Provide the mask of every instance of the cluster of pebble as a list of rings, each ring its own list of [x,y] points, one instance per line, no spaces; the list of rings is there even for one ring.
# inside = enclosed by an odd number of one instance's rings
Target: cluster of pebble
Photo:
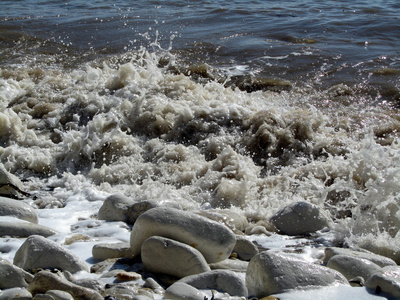
[[[0,259],[0,299],[182,299],[202,300],[212,298],[236,299],[261,298],[297,289],[305,289],[338,285],[364,285],[373,292],[383,292],[394,298],[400,298],[400,267],[392,259],[365,251],[331,247],[325,249],[325,258],[323,264],[310,263],[279,252],[261,250],[245,236],[245,232],[261,231],[256,225],[249,225],[244,217],[225,210],[194,212],[184,211],[167,202],[160,204],[154,201],[135,202],[125,196],[113,195],[106,199],[98,214],[99,219],[111,221],[124,221],[133,225],[129,243],[98,244],[93,247],[92,256],[98,261],[89,271],[87,264],[69,250],[46,237],[55,234],[54,230],[38,225],[35,209],[20,201],[0,196],[0,216],[18,217],[22,222],[0,222],[0,235],[27,238],[16,253],[13,263]],[[329,226],[331,221],[314,205],[304,202],[298,202],[283,209],[271,218],[270,222],[279,232],[289,235],[296,235],[313,232]],[[98,278],[76,278],[76,274],[82,271],[98,274]],[[215,295],[208,295],[208,291],[215,291]],[[112,277],[113,283],[106,283]]]

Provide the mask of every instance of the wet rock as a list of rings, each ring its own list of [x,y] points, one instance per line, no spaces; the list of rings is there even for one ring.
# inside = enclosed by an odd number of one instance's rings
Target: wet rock
[[[209,271],[211,270],[202,254],[194,248],[183,243],[166,238],[154,236],[145,241],[142,245],[141,254],[143,264],[146,270],[150,272],[168,274],[180,278],[187,276]]]
[[[246,217],[241,214],[237,213],[234,212],[227,209],[216,209],[214,210],[205,210],[197,212],[197,214],[201,215],[210,219],[224,224],[229,228],[235,232],[243,232],[248,225],[248,222]]]
[[[284,254],[274,253],[270,251],[264,251],[253,257],[249,264],[246,275],[246,283],[249,290],[249,295],[260,298],[273,294],[277,294],[294,289],[308,287],[329,286],[335,284],[344,284],[348,285],[346,278],[338,272],[329,268],[299,260],[289,256],[285,256]]]
[[[23,220],[34,223],[38,223],[38,217],[35,209],[31,206],[21,201],[16,200],[4,197],[0,197],[0,216],[10,216]]]
[[[150,292],[147,292],[143,290],[141,290],[137,287],[126,285],[124,285],[118,284],[113,286],[106,290],[105,294],[109,297],[114,297],[108,299],[129,300],[145,300],[154,299],[154,298]]]
[[[332,269],[336,270],[345,276],[349,280],[350,280],[358,276],[360,276],[365,279],[367,279],[374,273],[381,269],[381,267],[367,259],[359,258],[354,256],[340,255],[335,255],[328,261],[327,266]]]
[[[189,300],[204,300],[204,294],[197,289],[192,286],[182,282],[177,282],[172,285],[166,289],[165,294],[165,299],[178,300],[186,299]]]
[[[370,289],[374,291],[378,294],[381,292],[385,292],[391,296],[395,299],[400,299],[400,266],[387,266],[375,273],[365,282],[365,286]]]
[[[0,289],[7,289],[17,287],[28,287],[29,282],[31,282],[33,278],[33,275],[18,267],[5,260],[0,259]]]
[[[49,295],[55,300],[74,300],[74,299],[71,294],[65,291],[57,290],[50,290],[46,292],[45,295]]]
[[[93,257],[97,260],[105,260],[111,258],[131,257],[131,252],[129,243],[102,243],[100,244],[96,244],[92,249],[92,253]]]
[[[28,237],[32,235],[38,235],[46,237],[53,235],[57,233],[57,231],[42,225],[29,222],[21,221],[17,221],[19,219],[15,219],[16,221],[0,221],[0,236],[2,237],[6,236],[17,237]]]
[[[380,255],[372,253],[368,251],[362,249],[356,250],[345,248],[331,247],[327,247],[325,251],[324,263],[327,263],[333,256],[338,255],[343,255],[352,256],[363,259],[366,259],[376,264],[381,267],[390,266],[396,266],[396,262],[393,260],[387,257]]]
[[[12,288],[2,291],[0,291],[0,300],[8,300],[12,299],[17,300],[30,300],[32,299],[32,295],[28,290],[24,288],[20,288],[16,287],[17,288]]]
[[[244,279],[233,271],[225,270],[214,270],[212,271],[186,277],[178,281],[188,284],[198,289],[212,289],[220,291],[227,293],[231,296],[247,297],[248,293]]]
[[[235,85],[241,90],[249,92],[259,91],[257,90],[268,91],[266,90],[277,92],[284,91],[288,91],[292,89],[292,85],[289,81],[278,78],[268,78],[249,76],[237,76],[231,78],[231,84]]]
[[[259,251],[255,244],[243,236],[236,236],[236,244],[233,250],[238,256],[239,259],[247,261],[259,253]]]
[[[155,292],[157,293],[161,293],[165,290],[164,289],[157,281],[150,277],[147,277],[143,286],[151,289]]]
[[[7,171],[3,165],[4,164],[0,164],[0,196],[3,196],[13,198],[19,198],[22,196],[27,196],[30,194],[26,192],[25,193],[23,185],[21,181],[18,177],[11,173]]]
[[[316,206],[310,203],[301,201],[289,205],[284,208],[275,214],[271,219],[271,221],[278,230],[284,234],[293,236],[294,235],[300,235],[315,232],[322,229],[326,227],[330,227],[332,221]]]
[[[26,239],[26,240],[17,251],[14,258],[14,264],[26,270],[31,270],[39,268],[45,268],[65,270],[73,273],[84,270],[88,272],[88,268],[84,262],[72,252],[64,248],[55,242],[37,235],[33,235]]]
[[[221,269],[234,271],[237,272],[246,272],[249,262],[235,259],[227,259],[220,262],[209,264],[210,268],[213,270]]]
[[[134,200],[122,195],[116,194],[108,197],[103,203],[98,213],[98,217],[100,220],[115,221],[120,221],[127,222],[128,220],[127,213],[128,215],[128,207],[135,203]]]
[[[141,215],[135,223],[132,229],[130,243],[133,255],[140,255],[142,243],[152,236],[160,236],[168,238],[184,243],[193,247],[200,251],[209,263],[220,261],[228,258],[231,253],[236,242],[236,238],[232,231],[225,226],[219,223],[193,213],[187,212],[172,208],[163,207],[159,207],[150,210]]]
[[[103,293],[105,288],[105,284],[100,280],[91,278],[82,278],[76,279],[70,272],[66,271],[63,272],[63,273],[66,279],[69,281],[82,287],[88,288],[96,291],[101,294]]]
[[[40,294],[44,294],[48,291],[53,290],[59,290],[67,292],[72,295],[74,299],[91,300],[102,300],[103,298],[99,293],[93,290],[79,286],[67,280],[59,274],[56,274],[49,271],[42,271],[36,274],[28,288],[32,295]]]

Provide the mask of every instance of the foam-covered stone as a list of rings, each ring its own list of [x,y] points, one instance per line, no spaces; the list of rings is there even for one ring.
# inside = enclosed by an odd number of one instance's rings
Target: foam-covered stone
[[[130,241],[131,248],[133,255],[140,255],[142,243],[152,236],[160,236],[176,240],[189,245],[199,250],[209,263],[220,261],[229,257],[236,243],[236,238],[232,231],[224,225],[193,213],[165,207],[159,207],[151,209],[140,216],[135,223],[132,229]]]
[[[21,201],[8,198],[4,197],[0,197],[0,216],[11,216],[16,218],[34,223],[38,223],[38,217],[36,211],[33,207],[26,203]]]
[[[17,287],[28,287],[29,282],[31,282],[33,278],[33,275],[18,267],[5,260],[0,259],[0,289],[7,289]]]
[[[191,300],[204,300],[204,294],[197,289],[192,286],[182,282],[176,282],[166,289],[164,297],[165,299],[176,300],[184,300],[182,299]]]
[[[123,195],[116,194],[108,197],[103,203],[98,213],[98,217],[100,220],[115,221],[119,221],[128,222],[128,207],[135,203],[134,200]]]
[[[365,282],[365,286],[370,289],[371,289],[377,293],[381,292],[385,292],[391,296],[395,299],[400,299],[400,266],[387,266],[375,273]]]
[[[233,250],[238,256],[239,259],[247,261],[259,253],[259,251],[255,244],[244,236],[238,236],[240,235],[236,236],[236,242],[235,246]]]
[[[14,288],[7,289],[3,291],[0,291],[0,300],[8,300],[12,299],[17,300],[30,300],[32,299],[32,295],[27,289],[23,288],[16,287]]]
[[[344,276],[338,272],[326,267],[302,261],[286,255],[269,251],[264,251],[252,258],[249,264],[246,275],[246,283],[249,291],[249,295],[254,296],[259,298],[273,294],[276,294],[299,288],[326,286],[337,284],[344,284],[348,285],[348,282]]]
[[[6,236],[17,237],[28,237],[32,235],[38,235],[46,237],[53,235],[58,232],[48,227],[42,225],[29,222],[21,221],[0,221],[0,236],[2,237]],[[17,220],[19,219],[14,219]]]
[[[248,297],[247,289],[244,278],[240,276],[236,273],[232,271],[226,270],[212,270],[212,271],[186,277],[178,281],[188,284],[198,289],[212,289],[220,291],[227,293],[231,296]]]
[[[325,249],[324,263],[327,263],[333,256],[338,255],[344,255],[353,256],[359,258],[366,259],[376,264],[381,267],[390,266],[396,266],[396,262],[390,258],[380,255],[372,253],[366,250],[361,249],[357,250],[348,249],[348,248],[329,247]]]
[[[92,251],[92,256],[97,260],[105,260],[111,258],[131,257],[131,252],[129,243],[101,243],[93,246]]]
[[[145,241],[142,245],[141,256],[144,267],[150,272],[168,274],[180,278],[187,276],[204,272],[210,271],[210,268],[202,254],[196,249],[183,243],[163,237],[153,236]]]
[[[64,270],[74,273],[80,271],[88,271],[87,265],[77,256],[69,250],[64,248],[55,242],[40,236],[34,235],[26,239],[26,240],[17,251],[14,258],[14,264],[26,270],[31,270],[39,268],[46,268]]]
[[[68,281],[63,277],[58,274],[47,271],[42,271],[36,274],[28,288],[32,295],[39,294],[43,294],[50,290],[59,290],[67,292],[72,295],[74,299],[102,300],[103,298],[99,293],[93,290],[86,288],[80,286]]]
[[[272,216],[270,220],[278,230],[284,234],[289,235],[300,235],[315,232],[322,229],[326,227],[331,227],[332,221],[324,214],[322,210],[315,205],[302,201],[299,202],[293,203],[287,206]]]
[[[326,266],[332,269],[336,270],[345,276],[349,280],[354,278],[360,276],[366,280],[373,274],[380,270],[382,268],[369,260],[353,256],[341,255],[335,255],[328,262]]]

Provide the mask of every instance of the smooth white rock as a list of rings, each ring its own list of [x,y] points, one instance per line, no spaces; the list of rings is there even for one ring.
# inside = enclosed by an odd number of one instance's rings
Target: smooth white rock
[[[100,220],[115,221],[120,221],[127,222],[128,218],[127,215],[129,206],[135,203],[132,199],[123,195],[115,194],[108,197],[103,203],[98,213],[98,217]]]
[[[240,276],[236,273],[232,271],[228,270],[212,270],[212,271],[186,277],[178,281],[188,284],[198,289],[211,289],[221,291],[227,293],[231,296],[247,297],[248,295],[247,289],[244,278]]]
[[[239,232],[243,232],[248,225],[249,224],[247,218],[242,214],[237,213],[227,209],[214,209],[212,210],[203,210],[196,212],[198,214],[206,217],[213,220],[224,224],[232,230],[235,230]]]
[[[277,229],[284,234],[289,235],[299,235],[303,234],[312,233],[322,229],[326,227],[331,227],[332,222],[323,212],[319,207],[307,202],[302,201],[294,203],[287,206],[272,216],[270,220]]]
[[[70,251],[55,242],[38,235],[32,235],[26,239],[26,240],[17,251],[14,258],[14,264],[28,271],[39,268],[54,268],[73,273],[84,270],[85,271],[89,271],[87,266],[80,258]]]
[[[129,243],[124,243],[120,242],[122,243],[102,243],[94,245],[92,249],[92,255],[94,259],[99,260],[105,260],[111,258],[131,257],[131,252]]]
[[[365,286],[370,289],[376,292],[380,292],[381,291],[386,293],[390,295],[396,299],[400,299],[400,266],[388,266],[383,268],[374,274],[366,281]]]
[[[220,261],[229,257],[233,249],[236,242],[236,238],[232,231],[224,225],[193,213],[165,207],[159,207],[148,210],[140,216],[135,223],[132,229],[130,241],[131,249],[134,255],[140,255],[142,243],[152,236],[160,236],[172,239],[189,245],[199,250],[209,263]]]
[[[368,279],[371,275],[375,273],[381,269],[381,267],[374,263],[369,260],[353,256],[341,255],[335,255],[328,261],[327,266],[332,269],[336,270],[345,276],[349,280],[350,280],[356,277],[361,276],[364,280]]]
[[[182,282],[176,282],[167,288],[165,292],[164,297],[165,299],[174,300],[204,300],[204,294],[197,289],[192,286]]]
[[[33,207],[26,203],[19,200],[12,199],[5,197],[0,197],[0,216],[12,216],[16,218],[34,223],[38,223],[38,217],[36,211]]]
[[[147,271],[155,273],[161,273],[171,275],[180,278],[187,276],[204,272],[210,271],[210,268],[202,254],[196,249],[183,243],[167,238],[157,236],[153,236],[145,241],[142,245],[141,254],[142,261],[144,266]]]
[[[23,288],[12,288],[2,291],[0,291],[0,300],[11,300],[9,299],[18,300],[30,300],[32,299],[32,295],[27,289]]]
[[[337,284],[349,284],[345,277],[338,272],[329,268],[323,266],[310,263],[282,254],[269,251],[264,251],[252,258],[249,264],[246,275],[246,283],[249,291],[249,295],[260,298],[274,294],[285,292],[293,289],[308,288],[320,286],[329,286]]]
[[[6,260],[0,259],[0,289],[7,289],[17,287],[28,287],[29,283],[33,280],[33,275],[18,267],[12,264]]]
[[[347,249],[349,248],[327,247],[329,248],[325,248],[325,252],[324,263],[327,263],[333,256],[338,255],[346,255],[369,260],[374,263],[380,266],[380,267],[391,266],[396,266],[396,265],[395,261],[390,258],[380,255],[372,253],[366,250],[361,249],[357,250]]]
[[[43,294],[50,290],[59,290],[67,292],[72,295],[74,299],[91,300],[103,300],[103,297],[97,292],[93,290],[79,286],[67,280],[59,274],[53,273],[49,271],[42,271],[37,273],[28,288],[32,295],[38,294]]]
[[[18,221],[18,219],[14,219],[17,220],[12,222],[10,221],[0,221],[0,237],[8,236],[15,237],[28,237],[32,235],[38,235],[46,237],[53,235],[58,232],[48,227],[42,225],[24,221]]]
[[[235,246],[233,250],[238,256],[239,259],[247,261],[259,253],[259,251],[255,244],[244,236],[237,235],[236,238],[236,242]]]
[[[227,259],[220,262],[209,264],[210,268],[213,270],[221,269],[234,271],[237,272],[241,272],[246,273],[249,262],[235,259]]]

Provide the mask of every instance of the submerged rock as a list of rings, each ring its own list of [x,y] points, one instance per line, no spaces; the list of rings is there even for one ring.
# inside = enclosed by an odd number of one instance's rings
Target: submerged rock
[[[84,270],[84,271],[88,271],[87,265],[78,257],[73,253],[67,249],[64,248],[55,242],[38,235],[33,235],[26,240],[17,251],[14,258],[14,264],[26,270],[32,270],[40,268],[47,269],[45,268],[64,270],[73,273]]]
[[[180,278],[209,271],[211,270],[202,254],[196,249],[183,243],[166,238],[154,236],[145,241],[142,245],[141,254],[143,264],[146,270],[150,272],[168,274]]]
[[[310,263],[282,254],[269,251],[264,251],[254,257],[249,264],[246,275],[246,283],[249,291],[249,295],[259,298],[300,288],[308,288],[322,286],[329,286],[335,284],[349,284],[345,277],[338,272],[329,268],[323,266]]]
[[[287,206],[272,216],[271,221],[278,230],[284,234],[293,236],[294,235],[300,235],[315,232],[331,225],[332,221],[323,213],[323,211],[313,204],[302,201],[294,203]]]
[[[0,216],[11,216],[16,218],[34,223],[38,223],[38,217],[35,209],[31,206],[30,205],[20,201],[4,197],[0,197]]]
[[[209,263],[220,261],[229,257],[233,249],[236,242],[236,238],[232,231],[222,224],[219,223],[193,213],[183,211],[176,209],[164,207],[159,207],[150,210],[141,215],[135,223],[132,229],[130,243],[133,255],[137,255],[141,253],[141,249],[143,242],[152,236],[160,236],[172,239],[189,245],[199,250]]]
[[[248,295],[246,284],[244,279],[236,273],[232,271],[226,270],[214,270],[212,271],[186,277],[178,281],[188,284],[198,289],[212,289],[221,291],[227,293],[231,296],[247,297]]]
[[[400,299],[400,266],[388,266],[383,268],[375,273],[366,281],[365,285],[366,287],[375,291],[378,295],[380,292],[384,292],[390,295],[395,299]]]

